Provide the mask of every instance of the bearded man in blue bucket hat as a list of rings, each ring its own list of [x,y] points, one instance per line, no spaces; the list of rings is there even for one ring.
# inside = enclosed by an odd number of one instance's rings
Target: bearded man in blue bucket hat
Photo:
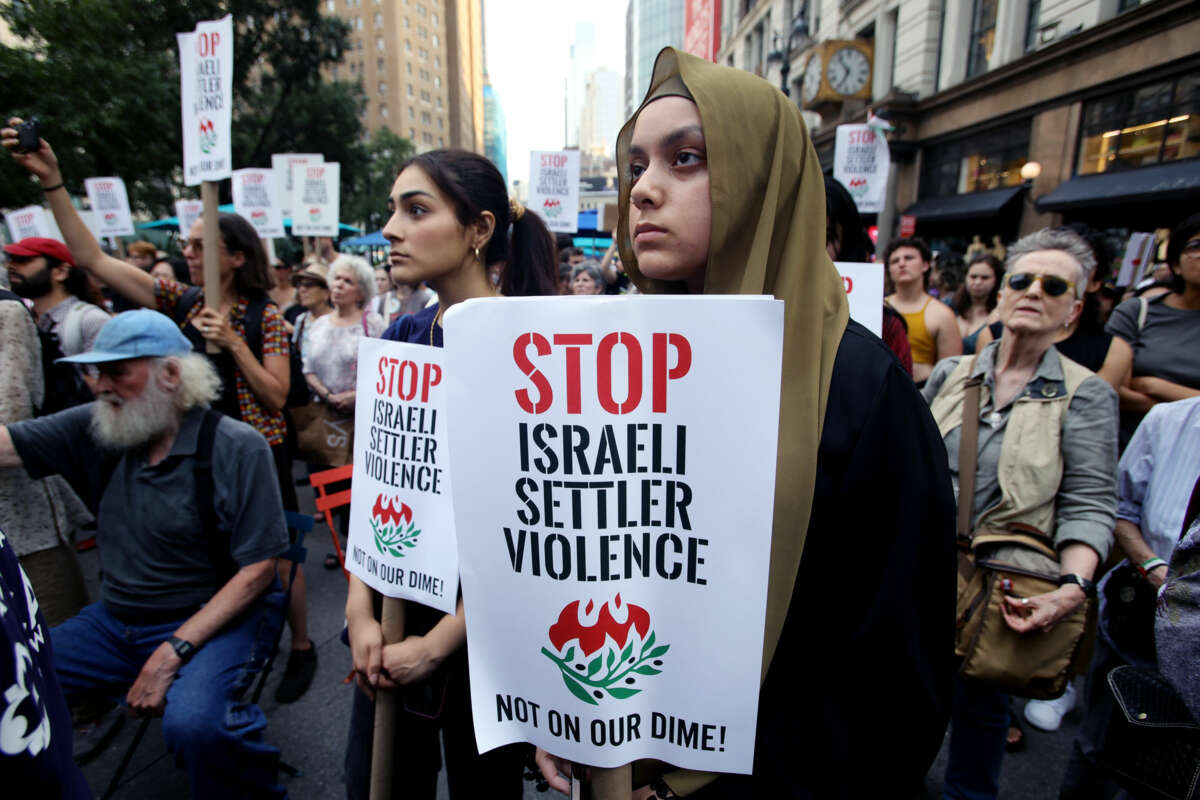
[[[162,713],[165,744],[188,769],[194,797],[285,797],[286,793],[276,782],[279,751],[262,740],[265,716],[242,697],[276,640],[283,616],[262,597],[274,580],[275,559],[288,549],[288,537],[272,457],[265,439],[251,427],[208,408],[219,391],[219,379],[205,357],[198,355],[173,321],[154,310],[134,310],[116,316],[102,328],[91,350],[62,360],[96,368],[96,402],[0,428],[0,468],[23,468],[34,478],[62,474],[96,515],[103,580],[99,600],[51,631],[56,673],[68,699],[99,693],[123,697],[136,714]]]

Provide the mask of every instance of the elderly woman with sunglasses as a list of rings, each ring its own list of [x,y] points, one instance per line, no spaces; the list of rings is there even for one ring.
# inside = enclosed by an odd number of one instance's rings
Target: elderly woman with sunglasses
[[[971,531],[1017,531],[1038,536],[1057,552],[1060,578],[1057,590],[1026,598],[1005,597],[1004,620],[1016,633],[1036,637],[1076,610],[1094,590],[1095,572],[1110,550],[1116,510],[1117,396],[1111,385],[1087,369],[1060,355],[1052,344],[1058,332],[1080,315],[1084,290],[1095,261],[1089,246],[1078,235],[1064,229],[1044,229],[1021,239],[1009,249],[998,308],[1003,336],[974,355],[944,359],[934,370],[923,391],[945,443],[957,492],[965,387],[970,378],[981,377],[974,497],[958,497],[971,505]],[[1007,697],[996,688],[960,675],[956,679],[952,712],[950,753],[944,798],[995,798],[1008,725]]]

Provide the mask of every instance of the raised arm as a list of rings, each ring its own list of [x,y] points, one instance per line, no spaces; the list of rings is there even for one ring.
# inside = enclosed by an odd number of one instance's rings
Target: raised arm
[[[0,131],[3,146],[9,150],[14,160],[39,179],[56,222],[77,265],[86,269],[103,282],[132,302],[148,307],[155,307],[154,283],[149,274],[131,265],[105,254],[71,202],[63,181],[54,152],[45,140],[40,140],[40,150],[30,153],[19,153],[16,127],[23,121],[19,118],[10,118],[9,126]]]

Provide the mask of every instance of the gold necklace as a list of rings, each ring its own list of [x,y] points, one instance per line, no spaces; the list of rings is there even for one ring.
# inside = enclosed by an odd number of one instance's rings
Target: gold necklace
[[[440,325],[440,321],[444,310],[440,307],[431,325],[430,334],[430,346],[434,346],[434,328]]]

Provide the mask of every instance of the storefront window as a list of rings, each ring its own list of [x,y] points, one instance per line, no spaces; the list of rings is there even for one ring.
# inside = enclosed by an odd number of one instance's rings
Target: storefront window
[[[1200,71],[1191,74],[1130,89],[1089,102],[1084,109],[1078,160],[1076,174],[1090,174],[1139,167],[1200,156]]]
[[[923,152],[919,195],[921,198],[969,193],[1021,185],[1020,169],[1028,159],[1030,132],[1029,119],[1015,123],[953,141],[926,147]]]

